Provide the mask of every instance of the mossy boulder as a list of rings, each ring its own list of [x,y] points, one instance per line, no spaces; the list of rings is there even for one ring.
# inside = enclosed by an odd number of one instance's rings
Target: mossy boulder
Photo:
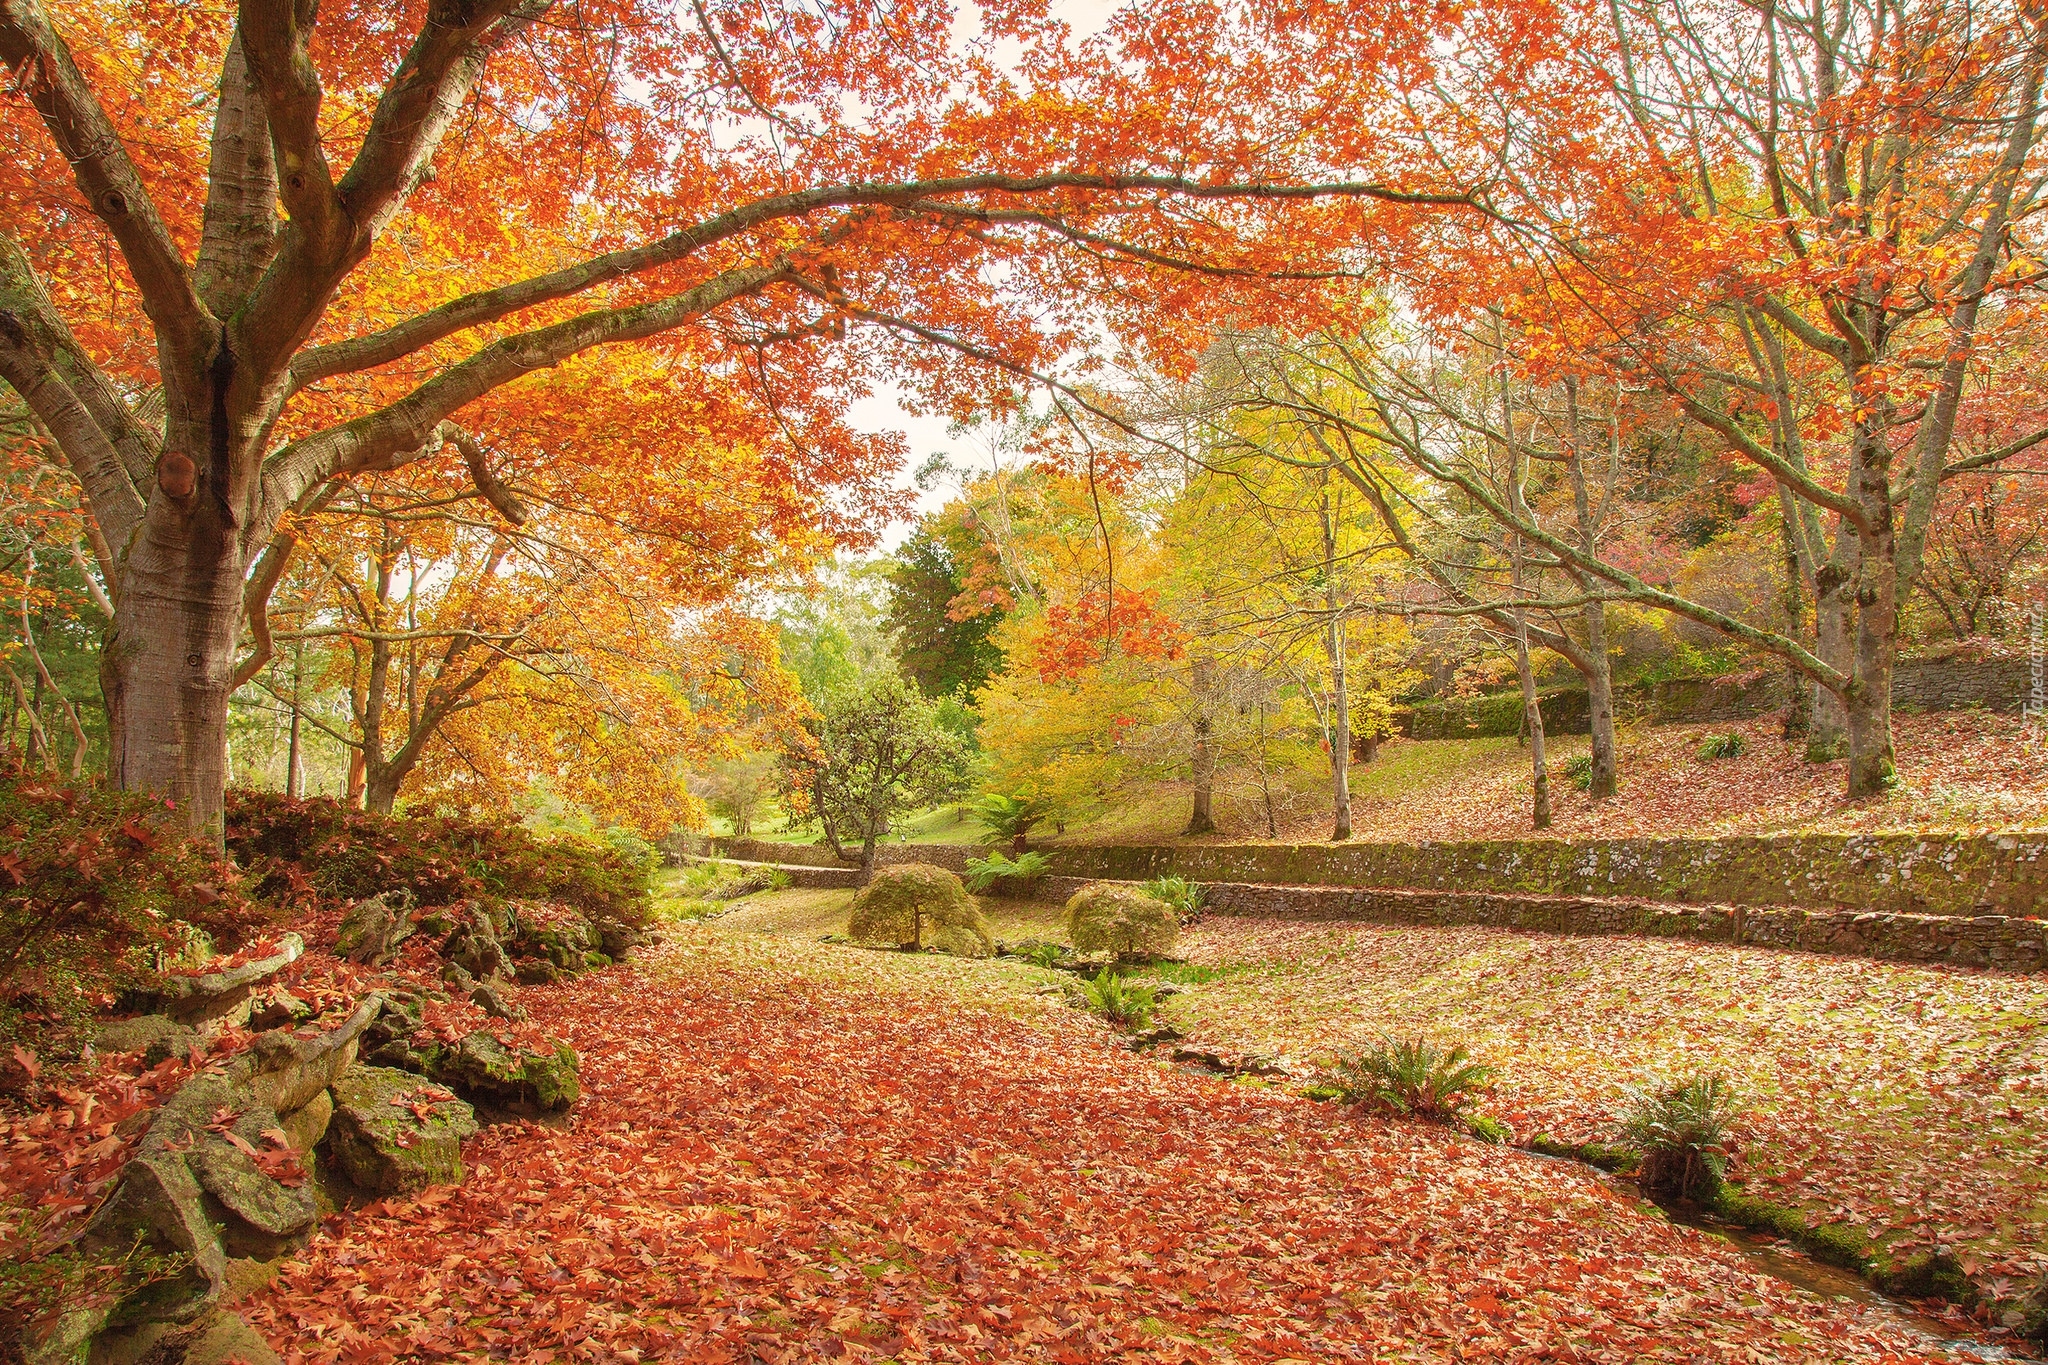
[[[411,915],[417,901],[411,892],[400,888],[358,901],[345,914],[338,929],[335,952],[347,961],[379,967],[396,957],[400,945],[416,931]]]
[[[933,948],[959,957],[983,958],[993,955],[993,941],[986,919],[958,875],[930,864],[901,864],[877,870],[869,884],[857,893],[851,906],[847,936],[858,943],[891,945],[907,949]]]
[[[378,1195],[405,1193],[463,1179],[459,1145],[479,1130],[471,1107],[442,1087],[411,1073],[390,1068],[358,1065],[346,1072],[333,1086],[334,1111],[325,1140],[330,1159],[355,1186]]]
[[[1179,924],[1172,906],[1131,885],[1099,881],[1083,887],[1068,900],[1065,909],[1065,929],[1075,949],[1082,953],[1107,953],[1119,958],[1156,958],[1170,955],[1178,940]]]
[[[551,1113],[568,1109],[580,1095],[579,1060],[573,1049],[558,1042],[549,1051],[509,1047],[488,1031],[477,1030],[451,1045],[435,1046],[422,1055],[423,1070],[430,1078],[452,1088],[477,1105],[517,1113]]]

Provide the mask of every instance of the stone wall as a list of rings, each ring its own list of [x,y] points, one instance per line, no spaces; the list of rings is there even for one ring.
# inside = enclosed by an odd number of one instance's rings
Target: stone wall
[[[2039,914],[2048,906],[2048,832],[2012,835],[1790,835],[1712,839],[1526,840],[1419,843],[1044,846],[1054,875],[1067,878],[1141,881],[1170,872],[1203,882],[1633,898],[1664,903],[1851,909],[1922,915]],[[721,856],[789,865],[841,868],[822,847],[725,840]],[[880,863],[930,862],[958,872],[984,849],[971,845],[890,845],[877,851]]]
[[[741,861],[771,863],[783,866],[804,866],[822,868],[858,868],[857,848],[849,847],[848,852],[857,858],[853,863],[842,862],[835,857],[829,847],[821,844],[793,844],[747,839],[720,838],[712,841],[711,856]],[[884,844],[877,846],[877,864],[882,866],[909,863],[930,863],[964,876],[967,858],[986,856],[987,847],[976,845]]]
[[[1807,835],[1713,839],[1529,840],[1420,843],[1142,845],[1046,848],[1054,875],[1139,881],[1169,872],[1207,883],[1334,886],[1636,898],[1664,903],[1774,905],[1951,915],[2039,913],[2048,902],[2048,833],[2019,835]]]
[[[1205,887],[1205,904],[1211,913],[1296,920],[1341,920],[1416,925],[1478,925],[1527,931],[1599,935],[1642,935],[1773,947],[1905,961],[1936,962],[2019,971],[2048,969],[2048,920],[1997,915],[1950,917],[1845,910],[1813,911],[1787,907],[1683,906],[1614,898],[1219,884]]]

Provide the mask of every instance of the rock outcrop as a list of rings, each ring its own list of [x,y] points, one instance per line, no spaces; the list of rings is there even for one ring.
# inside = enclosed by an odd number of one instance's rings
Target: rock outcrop
[[[364,965],[381,966],[395,958],[401,944],[416,932],[412,915],[417,899],[409,890],[397,889],[359,901],[347,911],[339,927],[335,948],[337,954],[346,960]]]
[[[363,1191],[380,1195],[408,1193],[433,1185],[461,1181],[460,1144],[479,1130],[471,1107],[444,1088],[410,1072],[379,1066],[357,1066],[348,1071],[333,1087],[333,1117],[328,1129],[328,1152],[335,1165],[350,1182]]]
[[[304,950],[303,940],[296,934],[285,934],[276,951],[238,966],[204,973],[168,977],[139,1002],[149,1009],[197,1029],[246,1024],[250,1018],[251,996],[267,981],[299,958]]]

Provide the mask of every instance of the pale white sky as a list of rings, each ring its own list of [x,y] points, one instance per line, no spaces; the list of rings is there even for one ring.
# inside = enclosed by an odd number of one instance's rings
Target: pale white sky
[[[948,437],[949,420],[941,416],[923,416],[906,410],[896,389],[884,388],[853,406],[848,417],[856,429],[869,432],[896,432],[905,436],[910,447],[906,466],[898,472],[897,487],[912,488],[916,469],[934,452],[954,451],[961,445]],[[1077,42],[1098,33],[1121,6],[1112,0],[1057,0],[1051,7],[1053,16],[1068,23]],[[920,497],[917,510],[919,514],[939,508],[951,494],[951,488],[943,484]],[[963,4],[958,30],[964,40],[979,32],[978,14],[970,0]],[[883,537],[882,554],[894,549],[909,533],[907,522],[892,525]]]

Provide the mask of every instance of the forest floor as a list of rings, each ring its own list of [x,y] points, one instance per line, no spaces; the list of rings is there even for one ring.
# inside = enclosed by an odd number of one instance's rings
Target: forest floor
[[[1889,1361],[1965,1359],[1889,1308],[1814,1297],[1766,1274],[1714,1236],[1676,1225],[1590,1170],[1258,1086],[1184,1072],[1128,1050],[1095,1018],[1064,1007],[1051,975],[1021,963],[867,952],[817,943],[842,917],[845,892],[760,895],[721,919],[679,926],[637,963],[522,994],[536,1021],[581,1051],[587,1092],[568,1125],[500,1124],[469,1145],[469,1180],[336,1220],[242,1311],[292,1360],[358,1360],[516,1354],[524,1359],[1262,1360]],[[1245,1031],[1309,1032],[1277,1008],[1339,945],[1207,926],[1189,944],[1211,978],[1173,1002],[1191,1024],[1215,1010]],[[1934,983],[1924,1012],[1945,1039],[2005,988]],[[1597,978],[1529,993],[1538,1010],[1612,1011]],[[997,904],[998,933],[1044,932],[1050,908]],[[2000,1028],[2013,1035],[2041,997],[2014,989]],[[1526,1078],[1513,1102],[1535,1113],[1551,1082]],[[1804,976],[1791,967],[1767,994],[1795,998]],[[1274,1000],[1230,995],[1270,979]],[[1572,1042],[1542,1065],[1568,1071]],[[1972,1092],[1982,1079],[1957,1074],[1945,1086]],[[1509,954],[1541,945],[1507,934]],[[1896,1067],[1917,1065],[1910,1035]],[[1363,1018],[1370,991],[1343,1007]]]

